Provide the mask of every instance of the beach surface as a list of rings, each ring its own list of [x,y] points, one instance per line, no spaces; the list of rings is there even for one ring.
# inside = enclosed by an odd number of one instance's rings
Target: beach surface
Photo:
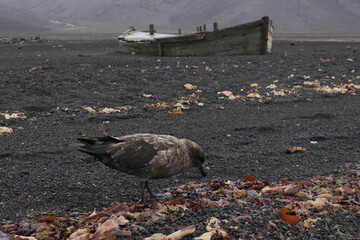
[[[206,155],[207,178],[202,178],[197,170],[193,169],[169,179],[149,181],[152,188],[157,194],[186,184],[213,181],[243,181],[248,175],[262,182],[309,182],[317,176],[349,176],[359,182],[360,136],[360,43],[355,41],[345,42],[305,41],[275,41],[272,55],[255,56],[163,57],[119,54],[117,39],[44,39],[40,42],[28,42],[23,45],[0,43],[1,88],[0,109],[0,127],[6,128],[0,137],[0,221],[1,225],[52,215],[58,216],[85,215],[95,209],[99,211],[117,202],[137,202],[140,196],[139,181],[134,177],[113,170],[96,161],[90,160],[83,154],[76,150],[77,138],[83,135],[101,135],[103,129],[113,136],[141,133],[167,134],[195,141],[202,147]],[[262,237],[276,237],[277,231],[285,238],[301,234],[307,239],[332,239],[321,237],[332,236],[336,239],[356,239],[359,235],[359,210],[344,212],[340,211],[319,220],[314,228],[295,227],[283,231],[281,219],[276,216],[267,220],[275,223],[277,230],[257,220],[255,215],[250,221],[252,226],[265,225]],[[185,226],[193,224],[198,227],[192,238],[205,232],[204,224],[212,215],[221,218],[223,211],[228,213],[231,209],[223,210],[218,208],[196,215],[190,215],[178,225]],[[254,229],[245,233],[228,229],[229,236],[259,239]],[[352,185],[354,201],[359,201],[359,185]],[[137,238],[161,231],[155,227]],[[191,84],[191,90],[185,90],[184,84]]]

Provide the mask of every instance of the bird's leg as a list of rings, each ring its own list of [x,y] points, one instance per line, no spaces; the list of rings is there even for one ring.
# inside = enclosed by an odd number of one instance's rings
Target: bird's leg
[[[151,197],[151,198],[156,199],[156,197],[151,190],[148,184],[148,180],[145,181],[145,186],[147,189]]]
[[[140,182],[141,194],[141,202],[144,203],[145,201],[145,187],[149,193],[151,197],[151,198],[156,199],[156,197],[151,190],[148,184],[148,180],[144,181],[142,181]]]
[[[165,194],[159,194],[155,195],[150,188],[148,182],[148,180],[144,181],[141,181],[141,191],[142,189],[141,196],[141,202],[144,203],[145,201],[144,197],[145,187],[149,193],[150,197],[154,200],[167,199],[169,198],[169,195]]]
[[[207,173],[204,167],[205,166],[200,166],[199,169],[202,175],[202,176],[206,177],[207,175]]]
[[[144,195],[145,189],[145,182],[144,181],[140,181],[141,195],[141,203],[144,203],[144,199],[145,199]]]

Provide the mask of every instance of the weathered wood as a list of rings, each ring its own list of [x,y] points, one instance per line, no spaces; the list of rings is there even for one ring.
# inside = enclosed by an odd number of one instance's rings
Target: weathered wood
[[[149,24],[149,29],[150,35],[154,35],[155,31],[154,26],[154,24]]]
[[[216,22],[214,22],[213,25],[214,31],[218,31],[219,29],[218,23]]]
[[[266,16],[262,18],[262,20],[264,23],[261,27],[261,33],[260,50],[261,54],[265,54],[268,53],[267,50],[268,35],[269,29],[268,30],[269,22],[269,17]]]
[[[159,42],[157,43],[158,47],[158,54],[159,56],[163,56],[163,53],[162,46],[161,42]]]
[[[271,54],[272,38],[272,34],[273,32],[272,23],[267,16],[260,20],[219,30],[217,25],[214,24],[214,31],[212,32],[199,32],[191,34],[181,35],[175,35],[170,37],[158,38],[141,42],[128,42],[122,41],[124,52],[131,52],[165,56],[190,56],[213,55],[253,54]]]
[[[156,42],[167,43],[172,43],[189,42],[203,40],[206,35],[205,33],[194,33],[192,34],[182,35],[169,38],[164,38],[156,39]]]

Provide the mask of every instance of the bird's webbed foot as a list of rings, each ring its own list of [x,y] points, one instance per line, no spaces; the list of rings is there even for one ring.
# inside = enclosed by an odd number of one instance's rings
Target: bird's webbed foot
[[[148,182],[148,180],[144,181],[141,181],[141,202],[144,203],[145,203],[145,187],[149,193],[150,196],[153,202],[154,201],[168,199],[172,196],[171,195],[162,193],[158,194],[154,194],[150,188]]]

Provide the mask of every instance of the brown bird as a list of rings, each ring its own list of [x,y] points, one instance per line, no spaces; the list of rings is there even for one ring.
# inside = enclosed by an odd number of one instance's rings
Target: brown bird
[[[136,134],[119,137],[113,137],[104,132],[104,136],[85,136],[77,139],[85,145],[78,147],[79,150],[95,157],[104,164],[114,169],[139,177],[141,185],[141,201],[144,202],[144,193],[146,188],[153,199],[155,197],[148,185],[148,179],[157,179],[168,178],[184,171],[192,167],[197,167],[203,176],[207,175],[203,165],[205,160],[204,153],[198,144],[192,141],[185,139],[181,139],[168,135],[146,134]]]

